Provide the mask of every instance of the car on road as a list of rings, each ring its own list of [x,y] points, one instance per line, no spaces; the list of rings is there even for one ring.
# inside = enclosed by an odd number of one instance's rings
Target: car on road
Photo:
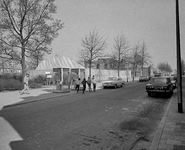
[[[142,81],[146,82],[144,81],[149,81],[150,77],[148,76],[140,76],[139,78],[139,82],[144,82]]]
[[[174,91],[173,85],[171,81],[171,78],[166,76],[164,77],[152,77],[149,82],[146,86],[146,91],[148,94],[148,96],[150,96],[155,93],[171,94],[173,94],[173,89]]]
[[[161,77],[161,73],[156,73],[155,72],[154,77]]]
[[[108,79],[102,82],[102,84],[103,88],[112,87],[117,88],[118,87],[122,87],[125,83],[121,77],[108,77]]]

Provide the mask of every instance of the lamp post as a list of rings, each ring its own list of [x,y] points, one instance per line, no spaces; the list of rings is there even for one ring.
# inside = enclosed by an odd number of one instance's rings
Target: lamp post
[[[179,17],[179,4],[178,0],[176,0],[176,36],[177,52],[177,93],[178,97],[177,95],[178,99],[178,111],[179,113],[183,113],[183,108],[182,93],[182,77],[181,58],[180,42],[180,32]]]

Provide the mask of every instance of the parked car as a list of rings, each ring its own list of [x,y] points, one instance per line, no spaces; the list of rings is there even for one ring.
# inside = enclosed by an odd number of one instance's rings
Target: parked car
[[[171,81],[170,77],[152,77],[149,82],[146,86],[146,91],[148,94],[148,96],[150,96],[154,93],[160,93],[169,94],[173,94],[173,85]]]
[[[154,77],[161,77],[161,73],[156,73],[155,72]]]
[[[148,81],[149,81],[150,77],[148,76],[140,76],[139,78],[139,82]]]
[[[122,79],[121,77],[109,77],[108,79],[102,82],[102,84],[103,88],[110,87],[118,88],[116,87],[122,87],[125,83]]]

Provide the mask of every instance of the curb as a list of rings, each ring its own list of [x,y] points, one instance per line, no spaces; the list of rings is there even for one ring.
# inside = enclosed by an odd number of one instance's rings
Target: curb
[[[153,139],[150,147],[149,150],[157,150],[158,148],[161,137],[164,127],[166,120],[168,116],[171,105],[173,100],[174,100],[175,96],[176,95],[173,95],[170,100],[165,111],[161,120],[158,126],[157,130]]]
[[[2,108],[6,108],[20,105],[32,103],[36,102],[50,99],[59,97],[64,96],[75,94],[76,93],[71,93],[69,92],[68,94],[64,95],[62,94],[54,96],[46,97],[42,98],[38,98],[30,101],[25,101],[16,103],[14,104],[6,105]]]

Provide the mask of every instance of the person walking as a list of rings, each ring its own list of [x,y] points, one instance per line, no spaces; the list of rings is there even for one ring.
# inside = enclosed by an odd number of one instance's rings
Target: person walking
[[[91,81],[90,77],[88,77],[87,82],[89,90],[90,93],[92,91],[91,86]]]
[[[84,78],[82,82],[83,88],[82,94],[83,92],[83,95],[86,89],[86,84],[87,82],[85,78]]]
[[[20,93],[21,95],[25,93],[25,94],[29,94],[29,88],[28,84],[29,80],[29,75],[28,72],[24,78],[24,88]],[[24,92],[27,91],[26,93]]]
[[[79,91],[80,85],[81,81],[80,83],[80,78],[78,78],[78,80],[76,82],[76,86],[77,94]]]
[[[96,82],[94,76],[94,74],[92,78],[93,89],[94,93],[96,90]]]

